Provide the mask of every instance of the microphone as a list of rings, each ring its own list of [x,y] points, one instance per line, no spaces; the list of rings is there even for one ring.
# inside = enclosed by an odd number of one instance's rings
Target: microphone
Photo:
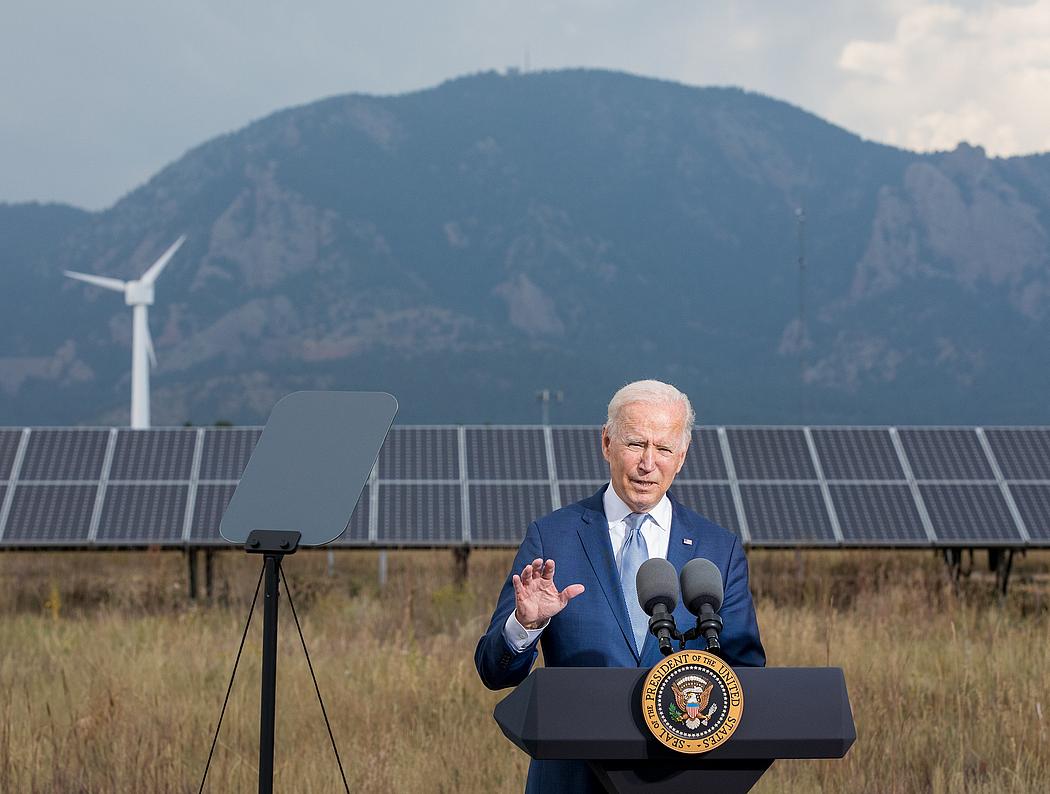
[[[719,634],[724,624],[717,612],[721,608],[723,597],[723,583],[719,569],[709,560],[702,558],[693,558],[683,568],[681,574],[681,590],[684,602],[689,611],[698,617],[697,630],[706,639],[708,650],[715,651],[720,649]]]
[[[678,635],[672,612],[677,605],[679,596],[679,585],[677,573],[673,565],[664,558],[650,558],[639,567],[636,577],[636,589],[639,603],[644,612],[650,616],[649,631],[657,637],[661,653],[666,656],[672,653],[671,637]]]

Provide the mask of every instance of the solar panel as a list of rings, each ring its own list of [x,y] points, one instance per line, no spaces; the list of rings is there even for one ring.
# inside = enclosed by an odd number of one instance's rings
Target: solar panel
[[[535,485],[519,484],[505,485],[471,484],[470,489],[471,523],[471,540],[475,543],[495,542],[515,545],[520,542],[529,523],[552,512],[550,485]]]
[[[106,490],[96,540],[102,542],[162,543],[181,542],[188,490],[186,485],[111,485]]]
[[[34,485],[20,484],[15,489],[3,539],[5,543],[18,542],[48,543],[71,542],[83,542],[87,540],[97,491],[96,485]]]
[[[939,545],[1050,545],[1050,427],[984,429],[985,445],[976,428],[901,428],[897,445],[889,428],[816,427],[809,430],[838,523],[829,515],[804,430],[799,427],[727,428],[751,542],[759,546],[819,545],[922,546],[931,542],[922,520],[924,506]],[[11,546],[51,545],[116,544],[181,543],[199,430],[179,428],[148,430],[82,428],[0,429],[0,507],[8,512],[0,543]],[[528,522],[552,511],[544,428],[534,427],[393,427],[379,459],[379,484],[368,485],[337,545],[451,545],[462,543],[467,518],[473,544],[517,544]],[[258,427],[205,430],[188,544],[224,544],[216,529],[262,431]],[[716,427],[696,428],[686,461],[672,492],[684,504],[739,535],[741,528]],[[561,506],[590,497],[608,481],[608,467],[600,451],[600,427],[551,427]],[[916,505],[896,449],[902,446],[923,498]],[[1014,502],[1007,500],[995,477],[999,471],[1006,479]],[[459,439],[466,440],[468,472],[461,471]],[[13,470],[23,438],[27,441],[16,481]],[[103,473],[108,477],[102,504],[95,505]],[[460,480],[469,474],[467,513]],[[1014,521],[1019,513],[1027,536]],[[112,461],[105,459],[112,438]],[[378,537],[369,538],[370,520]]]
[[[97,480],[100,476],[109,435],[109,430],[63,429],[38,429],[31,432],[20,474],[20,480]]]
[[[604,485],[609,481],[607,479],[602,481],[578,482],[567,483],[563,482],[559,483],[559,496],[563,507],[583,500],[592,496]]]
[[[905,476],[888,429],[860,428],[814,428],[811,432],[825,478],[829,480],[904,480]]]
[[[549,480],[544,434],[541,428],[467,428],[466,433],[467,466],[470,479],[499,480]]]
[[[463,537],[461,490],[458,485],[433,484],[405,485],[384,484],[379,485],[378,525],[380,541],[399,545],[424,544],[447,544],[454,541],[461,541]]]
[[[743,480],[813,480],[817,477],[803,430],[795,428],[728,428],[727,432],[737,478]]]
[[[192,519],[190,536],[193,541],[217,542],[227,546],[226,541],[222,539],[219,533],[219,524],[233,494],[236,486],[232,484],[202,484],[197,487],[196,497]]]
[[[187,429],[139,430],[119,430],[109,475],[109,480],[189,480],[197,434],[196,430]]]
[[[359,545],[369,543],[369,530],[368,525],[369,521],[370,503],[369,486],[365,485],[358,502],[353,512],[348,526],[345,532],[334,541],[332,545]]]
[[[682,470],[677,476],[681,479],[710,480],[723,480],[728,478],[717,429],[712,428],[694,428],[692,438]]]
[[[206,433],[203,448],[199,480],[237,480],[241,477],[253,450],[262,432],[261,428],[239,428],[237,429],[209,429]]]
[[[836,540],[819,486],[806,484],[783,485],[767,484],[742,484],[741,494],[748,525],[753,542],[835,544]]]
[[[703,483],[685,483],[676,481],[671,490],[677,499],[686,506],[717,524],[740,536],[739,521],[730,486],[725,484]]]
[[[22,434],[21,430],[0,429],[0,480],[6,480],[10,478],[14,461]]]
[[[1009,489],[1031,539],[1037,542],[1050,542],[1050,484],[1010,484]]]
[[[555,462],[558,478],[562,480],[607,480],[609,476],[609,468],[601,453],[601,427],[552,427],[552,434]]]
[[[1005,479],[1026,480],[1050,480],[1050,428],[995,428],[985,430],[985,435],[999,464],[1000,469]]]
[[[999,487],[992,485],[964,484],[932,485],[921,484],[919,488],[938,541],[944,545],[951,542],[969,544],[984,542],[1018,542],[1022,540]]]
[[[844,542],[850,544],[925,544],[929,541],[909,486],[902,484],[877,485],[871,484],[831,484],[829,488],[838,519]]]
[[[921,480],[994,480],[992,471],[975,431],[971,429],[947,428],[907,428],[898,431],[915,478]]]
[[[394,426],[390,431],[380,453],[378,475],[381,479],[435,479],[456,480],[460,479],[458,435],[457,428],[411,428]]]

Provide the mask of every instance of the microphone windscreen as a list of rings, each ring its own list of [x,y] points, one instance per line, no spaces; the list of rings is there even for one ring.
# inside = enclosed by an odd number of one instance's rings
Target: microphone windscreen
[[[723,585],[721,573],[715,564],[705,558],[694,558],[685,565],[681,573],[681,591],[685,605],[694,614],[699,614],[701,606],[704,602],[710,603],[716,612],[720,609],[723,598]]]
[[[639,567],[636,577],[636,586],[639,603],[645,613],[651,616],[655,607],[659,603],[664,603],[670,613],[677,606],[679,595],[679,585],[677,573],[673,565],[664,558],[650,558]]]

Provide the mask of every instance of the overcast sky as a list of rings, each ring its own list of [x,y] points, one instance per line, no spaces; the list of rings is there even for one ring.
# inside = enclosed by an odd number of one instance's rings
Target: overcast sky
[[[62,201],[93,209],[105,208],[193,146],[284,107],[346,92],[399,93],[484,69],[520,68],[603,67],[699,85],[736,85],[791,102],[868,138],[921,150],[951,148],[964,139],[1002,156],[1050,149],[1050,0],[973,0],[939,4],[891,0],[830,0],[826,2],[755,0],[393,0],[366,3],[349,0],[3,0],[0,19],[0,201]]]

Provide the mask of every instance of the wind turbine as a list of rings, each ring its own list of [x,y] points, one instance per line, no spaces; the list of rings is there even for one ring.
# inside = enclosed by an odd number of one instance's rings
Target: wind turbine
[[[124,293],[126,304],[133,307],[131,410],[131,427],[137,429],[150,428],[150,405],[149,376],[150,362],[155,368],[156,358],[148,324],[148,307],[154,302],[154,285],[160,274],[187,237],[183,234],[159,257],[139,279],[130,281],[69,271],[63,271],[66,276],[100,287]]]

